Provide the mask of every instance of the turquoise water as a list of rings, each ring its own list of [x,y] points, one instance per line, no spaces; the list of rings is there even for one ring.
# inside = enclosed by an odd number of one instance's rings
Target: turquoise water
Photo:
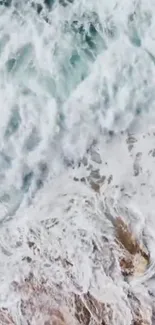
[[[94,138],[104,134],[105,130],[113,130],[117,132],[126,130],[136,123],[138,117],[147,113],[152,119],[154,114],[154,78],[155,74],[154,59],[154,18],[152,12],[154,5],[150,0],[147,6],[143,1],[140,3],[111,1],[105,4],[99,1],[95,2],[65,1],[28,1],[24,2],[12,1],[1,1],[0,12],[0,89],[2,118],[0,124],[1,149],[0,194],[2,198],[7,194],[7,209],[12,210],[15,195],[19,206],[25,196],[31,197],[44,183],[48,174],[59,173],[65,162],[79,161],[87,150]],[[46,163],[48,172],[46,176],[40,172],[39,165]],[[53,159],[58,159],[58,170],[55,170]]]

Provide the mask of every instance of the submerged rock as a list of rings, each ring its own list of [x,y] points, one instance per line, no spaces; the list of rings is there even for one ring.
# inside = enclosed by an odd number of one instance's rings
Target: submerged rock
[[[135,255],[133,263],[134,267],[134,276],[140,276],[144,274],[148,266],[149,260],[142,255],[142,251],[141,253]]]
[[[9,309],[2,309],[4,308],[0,309],[0,324],[3,325],[15,325],[15,323],[10,315],[10,314],[8,310]]]
[[[128,275],[139,276],[143,275],[145,271],[149,264],[149,253],[147,252],[145,247],[140,244],[130,230],[126,223],[119,217],[115,219],[115,222],[116,240],[121,250],[120,263],[121,270],[123,275]]]
[[[116,318],[119,322],[118,316],[120,318],[119,311],[117,316],[117,311],[116,306],[112,305],[108,303],[104,303],[97,299],[88,292],[80,296],[76,295],[75,298],[75,316],[80,324],[87,325],[91,324],[100,325],[100,324],[105,325],[111,325],[116,324]],[[132,322],[128,321],[130,325],[152,325],[152,310],[150,306],[139,299],[135,295],[131,294],[129,298],[129,302],[131,307],[132,317]],[[121,324],[126,324],[122,318]]]
[[[134,253],[138,252],[139,248],[138,244],[135,238],[132,234],[127,225],[121,218],[122,217],[117,217],[115,221],[115,225],[116,237],[120,245],[125,249],[131,254],[136,254]]]
[[[75,316],[79,322],[80,324],[85,325],[93,324],[98,325],[100,324],[105,325],[110,325],[112,320],[112,309],[109,304],[105,304],[101,302],[94,297],[88,292],[87,293],[80,296],[78,295],[75,296]]]
[[[82,298],[78,295],[75,295],[75,301],[74,299],[75,309],[75,317],[78,321],[80,324],[85,325],[89,325],[90,320],[91,316],[89,311],[86,307],[81,299]]]
[[[132,324],[135,325],[152,325],[152,309],[148,302],[143,301],[142,297],[134,295],[136,294],[130,293],[129,293],[129,299],[130,307],[132,311],[133,315],[133,320]]]
[[[125,277],[131,275],[133,275],[134,271],[134,264],[132,258],[131,259],[130,255],[124,255],[124,256],[120,258],[120,264],[122,275]]]
[[[66,295],[61,286],[55,286],[47,281],[45,278],[41,279],[35,278],[34,274],[31,271],[30,273],[23,283],[14,282],[13,287],[20,297],[20,301],[19,305],[21,318],[21,324],[54,325],[68,325],[72,324],[91,325],[115,325],[117,320],[119,325],[127,324],[124,320],[119,308],[117,309],[117,301],[114,303],[101,300],[90,292],[79,294],[68,291]],[[126,293],[126,298],[128,301],[128,308],[130,308],[131,314],[131,318],[128,324],[131,325],[151,325],[152,313],[151,306],[143,300],[143,297],[138,296],[131,291]],[[4,309],[4,313],[0,311],[0,324],[5,325],[16,325],[13,320],[8,311]],[[128,252],[128,260],[121,261],[122,268],[131,271],[132,268],[135,273],[133,261],[129,257],[134,257],[134,255]],[[29,243],[29,247],[33,247],[34,243]]]

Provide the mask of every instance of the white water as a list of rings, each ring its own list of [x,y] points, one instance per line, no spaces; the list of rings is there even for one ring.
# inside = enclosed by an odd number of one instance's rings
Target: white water
[[[155,148],[154,125],[155,94],[154,90],[155,80],[155,42],[154,38],[155,18],[155,4],[153,0],[146,1],[116,0],[103,1],[99,0],[93,1],[74,0],[65,7],[55,2],[50,12],[46,7],[39,16],[29,2],[23,4],[15,0],[10,8],[0,6],[0,178],[0,306],[9,308],[16,317],[16,324],[28,325],[20,320],[19,304],[20,298],[10,286],[13,281],[23,281],[32,269],[36,278],[45,277],[51,287],[61,284],[66,295],[70,292],[91,292],[103,301],[112,304],[117,316],[116,324],[130,324],[132,319],[127,297],[126,290],[130,288],[145,300],[149,299],[147,288],[154,291],[154,280],[148,280],[154,276],[155,255],[154,251],[155,239],[154,199],[155,191],[155,158],[149,152]],[[109,238],[110,244],[114,245],[113,227],[105,215],[105,202],[114,218],[120,215],[133,226],[133,231],[140,240],[144,235],[151,257],[151,264],[143,278],[131,279],[130,283],[125,282],[116,263],[111,267],[113,257],[109,246],[103,243],[103,235]],[[101,187],[100,194],[93,191],[89,184],[74,181],[74,177],[86,177],[91,173],[87,166],[77,164],[86,155],[93,169],[99,168],[101,175],[106,175],[106,180]],[[128,150],[126,133],[119,133],[128,130],[133,132],[137,140],[132,151]],[[92,38],[95,45],[89,46],[84,37],[92,23],[97,28]],[[92,157],[88,151],[94,140],[98,140]],[[105,129],[113,130],[118,134],[111,138],[105,134]],[[93,252],[93,241],[99,248],[100,253],[97,258]],[[27,246],[28,240],[36,242],[35,252]],[[133,164],[137,165],[140,172],[138,176],[134,176]],[[63,266],[60,260],[70,260],[71,266]],[[32,257],[31,264],[22,259],[26,256]],[[83,25],[85,32],[80,34],[77,28]],[[107,178],[113,174],[112,182],[108,184]],[[136,156],[137,152],[141,152],[138,162]],[[101,163],[93,162],[98,159],[100,154]],[[33,324],[41,325],[35,319]]]

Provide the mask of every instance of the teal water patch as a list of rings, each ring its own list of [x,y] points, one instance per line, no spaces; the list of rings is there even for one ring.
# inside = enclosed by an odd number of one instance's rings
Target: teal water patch
[[[56,82],[53,77],[53,76],[49,74],[51,73],[43,73],[38,76],[38,81],[39,85],[41,85],[43,91],[44,89],[44,92],[48,94],[52,97],[53,97],[57,98],[58,96],[58,90],[56,86]],[[29,75],[33,75],[33,71],[28,67],[28,73]]]
[[[70,62],[72,66],[76,68],[79,63],[80,65],[81,58],[78,52],[78,50],[77,50],[73,51],[73,52],[70,58]]]
[[[66,7],[68,4],[72,4],[74,0],[59,0],[59,2],[62,6]]]
[[[49,7],[49,8],[54,4],[54,0],[44,0],[45,5]]]
[[[19,72],[24,70],[30,62],[32,60],[33,48],[31,44],[29,43],[30,44],[26,44],[20,48],[17,52],[13,54],[13,57],[9,58],[6,63],[6,68],[9,74],[11,72],[15,73],[19,71]]]
[[[134,46],[139,47],[143,44],[142,43],[140,35],[140,31],[138,31],[138,29],[137,22],[138,24],[136,13],[135,13],[131,15],[129,15],[128,22],[129,34],[129,38],[131,42]]]
[[[24,148],[24,149],[28,151],[28,152],[32,151],[36,148],[40,141],[40,138],[38,130],[35,128],[34,127],[25,141]]]
[[[1,171],[3,169],[7,169],[11,168],[11,157],[2,151],[0,153],[0,167]]]
[[[146,51],[148,54],[154,65],[155,65],[155,56],[147,50]]]
[[[4,5],[6,7],[10,7],[12,3],[12,0],[0,0],[0,5]]]
[[[131,41],[134,46],[139,47],[143,44],[142,43],[137,30],[136,28],[133,28],[131,33],[130,34],[129,38],[130,38]]]
[[[54,98],[62,103],[69,97],[72,92],[90,73],[92,65],[103,49],[106,49],[106,45],[99,31],[101,28],[97,15],[92,15],[92,17],[83,16],[81,23],[77,19],[65,22],[64,27],[64,38],[63,42],[57,43],[56,46],[51,56],[51,61],[55,63],[56,67],[53,72],[52,64],[49,63],[49,69],[45,69],[42,67],[38,66],[38,62],[31,43],[27,43],[24,45],[14,53],[10,54],[8,59],[6,62],[6,70],[11,78],[15,78],[15,83],[18,84],[34,88],[34,92],[39,90]],[[44,29],[44,24],[43,20],[36,22]],[[46,43],[44,51],[49,50],[50,44]],[[66,44],[69,38],[68,46],[66,49]]]
[[[21,116],[20,118],[19,110],[17,109],[13,109],[11,113],[11,115],[10,119],[6,128],[5,135],[5,137],[9,137],[17,131],[20,125],[21,121]]]
[[[34,174],[31,170],[30,172],[26,173],[23,178],[22,185],[22,190],[25,192],[27,192],[29,189],[31,185]]]
[[[81,49],[86,50],[92,51],[94,58],[95,58],[98,53],[103,49],[106,47],[105,43],[101,35],[96,27],[96,24],[101,30],[101,26],[99,24],[98,20],[96,19],[97,20],[96,22],[92,22],[88,20],[87,24],[81,23],[77,20],[74,20],[71,25],[72,30],[75,34],[76,37],[79,38],[79,47],[81,42]]]
[[[9,73],[10,72],[15,68],[16,63],[16,59],[15,58],[11,58],[10,60],[9,58],[6,64],[6,67]]]
[[[1,55],[4,50],[10,39],[10,36],[7,34],[3,34],[5,35],[1,36],[0,41],[0,53]]]
[[[72,41],[70,44],[70,48],[62,59],[62,53],[58,48],[55,54],[55,59],[60,60],[58,75],[56,78],[56,92],[59,96],[60,100],[64,100],[69,97],[71,92],[88,76],[91,70],[92,65],[98,56],[102,51],[106,49],[106,45],[103,39],[95,26],[95,22],[93,23],[88,20],[85,24],[81,22],[79,24],[78,20],[73,20],[70,25],[68,22],[65,27],[65,34],[69,33],[72,37]]]

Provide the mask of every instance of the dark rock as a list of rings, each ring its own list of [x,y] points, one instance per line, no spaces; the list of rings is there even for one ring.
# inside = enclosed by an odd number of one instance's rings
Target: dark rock
[[[86,181],[86,178],[84,177],[83,177],[79,180],[83,183],[87,182]]]
[[[100,185],[92,181],[90,181],[90,185],[92,189],[96,192],[99,192],[100,190]]]
[[[28,241],[28,244],[29,248],[35,247],[33,246],[35,245],[34,242]]]
[[[72,179],[77,182],[79,181],[79,178],[75,177]]]
[[[110,175],[108,179],[108,184],[110,184],[111,183],[113,179],[113,175]]]
[[[29,263],[32,261],[32,257],[31,259],[28,255],[27,257],[25,257],[21,260],[26,261]]]
[[[75,296],[75,301],[74,299],[75,307],[75,316],[79,322],[80,324],[85,325],[89,325],[90,320],[91,316],[90,313],[81,300],[80,296],[76,295]]]
[[[133,144],[138,141],[137,140],[135,137],[134,137],[130,135],[129,135],[126,141],[128,145],[129,144]]]
[[[133,165],[133,168],[134,176],[138,176],[140,174],[141,170],[141,168],[138,162],[136,160]]]
[[[133,148],[133,144],[131,144],[129,145],[128,146],[129,153]]]

